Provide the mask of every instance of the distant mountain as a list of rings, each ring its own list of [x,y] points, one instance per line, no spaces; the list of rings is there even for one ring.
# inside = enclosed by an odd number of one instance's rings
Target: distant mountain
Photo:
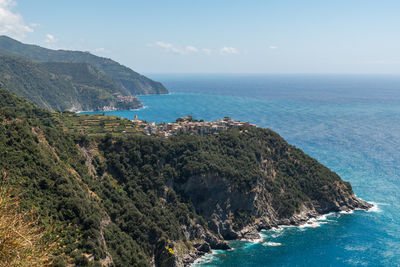
[[[59,62],[82,63],[86,63],[102,71],[119,84],[131,95],[148,94],[165,94],[169,91],[160,83],[154,81],[110,59],[100,57],[93,55],[88,52],[61,50],[54,50],[45,48],[35,45],[31,45],[22,43],[6,36],[0,36],[0,54],[11,56],[17,56],[36,61],[45,62]]]
[[[103,72],[86,63],[49,62],[45,63],[34,62],[17,57],[5,56],[0,56],[0,87],[6,87],[8,90],[29,100],[41,107],[53,110],[103,110],[104,107],[113,107],[119,109],[131,109],[138,108],[142,106],[141,102],[136,98],[132,98],[129,103],[124,102],[119,100],[118,95],[130,95],[120,83],[116,82]]]

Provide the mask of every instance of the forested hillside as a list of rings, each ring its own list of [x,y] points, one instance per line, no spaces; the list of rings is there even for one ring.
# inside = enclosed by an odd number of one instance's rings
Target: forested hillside
[[[4,56],[0,55],[0,84],[16,94],[28,99],[39,106],[47,109],[56,110],[102,110],[104,106],[112,106],[116,108],[127,109],[135,109],[143,106],[137,98],[130,103],[121,103],[113,94],[117,93],[121,95],[129,94],[120,84],[115,82],[104,73],[85,63],[67,63],[63,62],[47,63],[37,63],[16,57]]]
[[[136,133],[107,134],[103,133],[87,135],[71,126],[80,117],[67,113],[45,111],[5,90],[0,90],[0,172],[7,172],[6,184],[21,190],[21,206],[27,210],[35,210],[40,217],[41,224],[52,231],[53,238],[60,243],[51,260],[54,266],[63,266],[72,263],[78,266],[185,266],[211,249],[229,249],[225,240],[246,237],[254,237],[261,228],[267,229],[278,224],[297,224],[322,213],[359,208],[369,208],[368,204],[355,197],[349,183],[343,182],[338,175],[286,142],[277,134],[267,129],[245,127],[207,136],[184,135],[161,139]]]
[[[0,54],[11,56],[16,56],[31,60],[43,62],[59,62],[82,63],[86,63],[102,71],[132,95],[151,94],[164,94],[169,92],[161,83],[152,80],[110,59],[96,56],[88,52],[61,50],[53,50],[34,45],[25,44],[5,36],[0,36]]]

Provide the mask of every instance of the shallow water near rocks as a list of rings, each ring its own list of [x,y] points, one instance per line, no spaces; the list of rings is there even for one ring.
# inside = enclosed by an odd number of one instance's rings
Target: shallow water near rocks
[[[214,120],[229,116],[236,120],[248,121],[276,131],[289,142],[317,159],[351,183],[357,196],[365,200],[378,203],[373,212],[355,211],[350,214],[332,214],[315,222],[307,227],[286,227],[273,231],[262,231],[263,242],[255,243],[240,241],[231,241],[232,251],[215,251],[203,258],[197,265],[203,266],[400,266],[400,82],[400,77],[392,76],[286,75],[150,75],[150,77],[163,82],[170,91],[170,95],[143,96],[139,97],[147,108],[136,111],[117,111],[105,113],[132,119],[135,113],[140,119],[159,122],[168,122],[189,114],[196,118],[208,120]]]

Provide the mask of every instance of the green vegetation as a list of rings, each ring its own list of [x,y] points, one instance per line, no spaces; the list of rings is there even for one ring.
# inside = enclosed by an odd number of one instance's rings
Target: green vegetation
[[[4,267],[15,266],[42,266],[50,263],[51,254],[51,250],[57,249],[55,242],[51,242],[48,237],[50,235],[44,231],[43,227],[40,227],[34,213],[24,211],[20,210],[18,198],[13,190],[9,189],[7,185],[3,183],[0,187],[0,266]],[[5,172],[2,175],[3,180],[8,176]]]
[[[194,197],[185,193],[184,186],[190,179],[211,174],[215,177],[223,177],[232,192],[248,194],[256,188],[261,178],[265,183],[265,194],[271,195],[273,207],[281,218],[289,218],[306,201],[331,201],[339,196],[334,183],[343,183],[337,175],[285,141],[277,134],[269,130],[254,127],[230,130],[217,135],[200,136],[184,135],[161,139],[137,133],[134,125],[129,121],[113,117],[84,115],[80,116],[70,112],[48,112],[4,90],[0,90],[0,171],[9,173],[5,182],[21,190],[21,209],[34,210],[39,216],[41,224],[47,229],[52,228],[52,238],[59,238],[59,249],[52,260],[56,266],[64,266],[68,263],[74,263],[80,266],[98,266],[112,261],[114,266],[149,266],[154,256],[160,266],[170,266],[176,257],[175,252],[191,250],[195,236],[186,232],[198,224],[208,231],[208,218],[202,210],[198,208],[202,201],[213,195]],[[255,219],[238,207],[235,211],[234,228],[239,229]],[[112,134],[119,127],[125,127],[126,133]],[[351,193],[350,184],[344,183],[347,190]],[[176,244],[182,244],[179,249],[175,249]]]
[[[98,150],[86,135],[64,132],[61,122],[67,114],[47,112],[1,89],[0,99],[0,170],[8,172],[7,182],[21,190],[23,208],[36,211],[46,227],[52,227],[53,235],[61,237],[59,254],[66,254],[70,262],[78,263],[83,266],[96,264],[107,257],[105,242],[116,266],[144,266],[148,264],[156,246],[162,242],[168,245],[168,240],[183,239],[179,224],[195,216],[193,207],[179,202],[179,197],[172,191],[167,195],[171,202],[164,206],[160,203],[156,194],[161,185],[151,186],[152,178],[143,176],[151,173],[148,165],[143,168],[142,181],[130,182],[125,185],[114,179],[114,175],[105,172],[109,169],[113,172],[119,170],[110,166],[99,153],[89,161],[83,156],[79,147],[83,150]],[[106,135],[98,140],[105,149],[110,141],[111,135]],[[93,255],[94,259],[90,263],[85,255]],[[88,168],[86,164],[91,164],[95,169]],[[57,262],[63,262],[62,258],[56,258]],[[127,177],[117,177],[122,180]],[[147,186],[146,190],[140,186]]]
[[[112,134],[114,136],[129,134],[133,134],[134,133],[138,134],[142,132],[143,128],[139,126],[130,120],[114,116],[96,115],[91,115],[77,114],[73,112],[63,112],[62,120],[59,120],[63,127],[65,131],[71,132],[78,133],[90,136],[103,136],[108,133]]]
[[[100,222],[105,213],[100,208],[98,201],[91,195],[87,185],[83,179],[88,177],[86,168],[84,164],[84,160],[75,147],[74,137],[64,134],[50,112],[39,109],[21,99],[11,95],[2,89],[0,99],[0,170],[8,173],[7,183],[16,188],[21,188],[21,206],[27,210],[35,210],[46,229],[51,226],[54,236],[59,236],[61,249],[57,254],[66,254],[73,257],[77,260],[82,255],[82,251],[95,253],[97,259],[104,254],[103,250],[94,244],[98,243],[98,236],[101,230]]]
[[[89,64],[95,68],[102,71],[113,80],[126,90],[122,95],[159,94],[163,94],[168,93],[167,89],[160,83],[147,78],[120,64],[110,59],[100,57],[93,55],[88,52],[60,50],[53,50],[33,45],[24,44],[6,36],[0,36],[0,54],[11,56],[16,56],[31,60],[42,62],[58,62],[81,63],[85,63]]]
[[[111,105],[118,107],[118,100],[111,94],[116,93],[124,94],[125,90],[120,84],[115,82],[104,73],[96,69],[85,63],[36,63],[24,60],[16,57],[0,56],[0,85],[44,108],[56,110],[65,110],[69,109],[82,110],[98,110]],[[141,103],[137,100],[124,106],[123,108],[130,109],[141,107]]]

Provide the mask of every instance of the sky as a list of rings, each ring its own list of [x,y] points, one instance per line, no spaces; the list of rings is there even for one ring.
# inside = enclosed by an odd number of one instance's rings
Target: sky
[[[80,0],[0,0],[0,33],[17,39],[21,41],[54,49],[84,50],[103,57],[111,58],[141,73],[295,73],[400,74],[400,0],[332,0],[328,1],[314,0],[249,0],[245,1],[233,0],[139,0]]]

